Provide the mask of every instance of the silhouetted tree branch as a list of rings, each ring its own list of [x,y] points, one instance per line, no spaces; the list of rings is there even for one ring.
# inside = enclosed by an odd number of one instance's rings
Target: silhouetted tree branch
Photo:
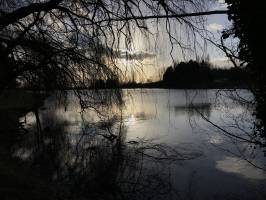
[[[166,27],[170,43],[175,44],[184,52],[188,48],[180,37],[173,34],[174,22],[187,29],[188,38],[193,44],[193,37],[195,41],[197,32],[204,31],[203,20],[200,18],[206,15],[221,14],[226,14],[227,10],[210,11],[206,10],[206,2],[198,0],[159,1],[147,0],[121,0],[115,1],[105,0],[87,1],[83,0],[71,1],[62,0],[34,1],[1,0],[0,11],[0,52],[1,66],[0,85],[1,91],[15,81],[16,81],[26,86],[46,89],[61,88],[59,89],[72,88],[83,88],[92,86],[97,80],[118,80],[124,74],[117,62],[121,47],[129,49],[133,47],[134,33],[137,29],[142,33],[149,34],[150,27],[147,25],[146,21],[153,18],[159,26],[159,20],[163,20],[162,25]]]
[[[226,14],[229,12],[226,10],[215,10],[211,11],[202,12],[190,13],[180,14],[160,15],[142,16],[134,16],[130,17],[114,18],[110,19],[110,21],[122,21],[139,20],[157,19],[178,18],[194,17],[201,16],[213,15],[222,14]],[[102,21],[95,22],[98,23],[106,22],[108,20],[102,20]]]

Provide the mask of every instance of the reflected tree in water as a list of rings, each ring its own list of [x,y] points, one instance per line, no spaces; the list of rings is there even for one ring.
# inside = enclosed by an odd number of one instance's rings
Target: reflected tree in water
[[[266,171],[265,154],[266,141],[264,135],[261,135],[261,129],[258,129],[257,120],[261,120],[256,118],[253,113],[256,112],[256,102],[253,95],[247,90],[217,90],[214,96],[212,110],[219,110],[219,115],[211,117],[195,106],[193,109],[205,122],[205,126],[198,126],[198,120],[191,116],[193,123],[192,125],[195,129],[195,131],[202,131],[208,135],[211,144],[217,148],[240,160],[242,160],[263,171]],[[192,100],[191,104],[194,104]]]
[[[38,123],[35,112],[33,115],[35,119],[29,135],[22,140],[16,143],[13,147],[13,154],[27,162],[32,163],[32,168],[42,172],[42,176],[48,177],[54,182],[64,187],[66,192],[66,198],[79,198],[83,197],[101,199],[165,199],[176,198],[176,192],[171,186],[171,175],[169,170],[167,170],[169,164],[174,162],[194,159],[200,157],[202,152],[194,152],[191,150],[185,150],[181,148],[173,148],[165,144],[159,143],[155,141],[138,138],[139,139],[128,141],[126,138],[126,129],[121,109],[116,115],[108,116],[102,115],[99,121],[94,122],[88,121],[82,117],[84,113],[80,113],[83,125],[79,128],[72,124],[57,117],[56,113],[49,112],[40,114],[42,130],[41,137],[37,137],[35,131],[41,129],[37,129]]]

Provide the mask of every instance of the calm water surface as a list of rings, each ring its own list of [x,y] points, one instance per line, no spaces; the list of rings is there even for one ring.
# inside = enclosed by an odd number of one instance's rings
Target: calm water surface
[[[263,138],[254,135],[254,118],[252,114],[252,107],[247,106],[242,99],[252,100],[252,96],[248,91],[242,90],[232,93],[227,91],[207,90],[185,90],[146,89],[144,90],[123,90],[124,96],[124,106],[114,106],[110,109],[97,109],[97,112],[92,109],[82,112],[71,94],[70,94],[65,106],[58,105],[53,95],[47,99],[43,107],[39,109],[39,116],[43,129],[49,132],[55,127],[60,127],[55,130],[66,133],[69,150],[64,147],[60,154],[60,163],[67,163],[71,166],[84,155],[83,160],[78,163],[86,167],[92,163],[92,157],[87,158],[88,152],[81,151],[81,149],[93,149],[100,144],[105,147],[111,145],[112,153],[105,149],[98,160],[112,158],[115,144],[119,144],[115,155],[123,157],[116,165],[117,173],[112,176],[119,185],[127,191],[133,187],[129,182],[134,179],[134,195],[130,196],[141,199],[256,199],[264,199],[266,191],[266,160],[263,149],[252,141],[263,142]],[[35,113],[31,112],[26,115],[26,127],[30,130],[36,129],[36,118]],[[34,150],[20,146],[14,155],[19,155],[23,159],[28,159]],[[130,155],[133,155],[136,166],[132,167],[128,160],[132,161]],[[55,180],[60,178],[60,171],[52,174]],[[98,141],[94,138],[105,138],[108,142]],[[146,183],[145,188],[152,185],[152,189],[142,189]],[[46,138],[45,143],[50,144],[50,140]],[[114,166],[108,162],[108,167]],[[77,145],[83,146],[77,149]]]

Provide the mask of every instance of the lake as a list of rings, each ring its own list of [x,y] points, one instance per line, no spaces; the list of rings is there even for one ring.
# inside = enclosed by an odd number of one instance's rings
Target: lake
[[[98,102],[90,102],[90,107],[82,112],[76,97],[72,92],[68,92],[67,99],[63,98],[58,102],[58,95],[49,96],[39,108],[33,112],[29,112],[19,119],[28,133],[18,142],[14,145],[13,156],[26,161],[36,163],[44,168],[46,176],[50,176],[52,181],[79,190],[88,191],[89,197],[96,197],[91,193],[96,192],[98,197],[108,199],[227,199],[265,199],[266,173],[265,145],[265,140],[256,133],[256,119],[253,115],[252,94],[246,90],[184,90],[150,89],[139,89],[135,90],[123,90],[123,102],[115,103],[110,101],[108,106],[97,106],[108,97],[106,91],[100,91],[100,98],[96,98]]]

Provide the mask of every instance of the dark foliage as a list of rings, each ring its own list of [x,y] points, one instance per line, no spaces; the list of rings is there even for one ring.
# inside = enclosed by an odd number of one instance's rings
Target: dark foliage
[[[250,70],[250,74],[255,85],[253,88],[253,92],[256,100],[257,108],[257,117],[261,119],[261,124],[260,122],[258,126],[260,130],[264,131],[263,125],[266,121],[265,113],[266,107],[266,83],[265,85],[266,71],[265,62],[266,30],[265,26],[266,22],[266,3],[263,1],[257,2],[253,2],[237,0],[228,0],[224,1],[228,4],[229,14],[229,19],[234,23],[231,29],[224,31],[223,38],[225,39],[231,36],[237,37],[240,40],[238,48],[239,48],[239,59],[245,61],[248,65]]]
[[[245,61],[249,64],[251,64],[254,71],[261,72],[265,75],[266,71],[264,65],[265,61],[264,54],[264,50],[266,43],[265,34],[266,36],[266,30],[264,26],[263,26],[266,22],[266,18],[265,11],[266,5],[264,2],[258,3],[251,3],[247,1],[233,0],[226,0],[226,3],[228,3],[229,14],[228,17],[233,22],[233,26],[230,30],[224,31],[223,37],[227,38],[232,35],[240,39],[239,48],[239,58]]]
[[[244,82],[247,78],[247,74],[244,70],[237,68],[224,69],[212,67],[210,63],[203,61],[199,62],[190,60],[189,62],[183,62],[177,63],[172,67],[168,67],[165,72],[163,76],[163,81],[164,85],[169,87],[184,88],[207,88],[236,87],[244,87]]]

